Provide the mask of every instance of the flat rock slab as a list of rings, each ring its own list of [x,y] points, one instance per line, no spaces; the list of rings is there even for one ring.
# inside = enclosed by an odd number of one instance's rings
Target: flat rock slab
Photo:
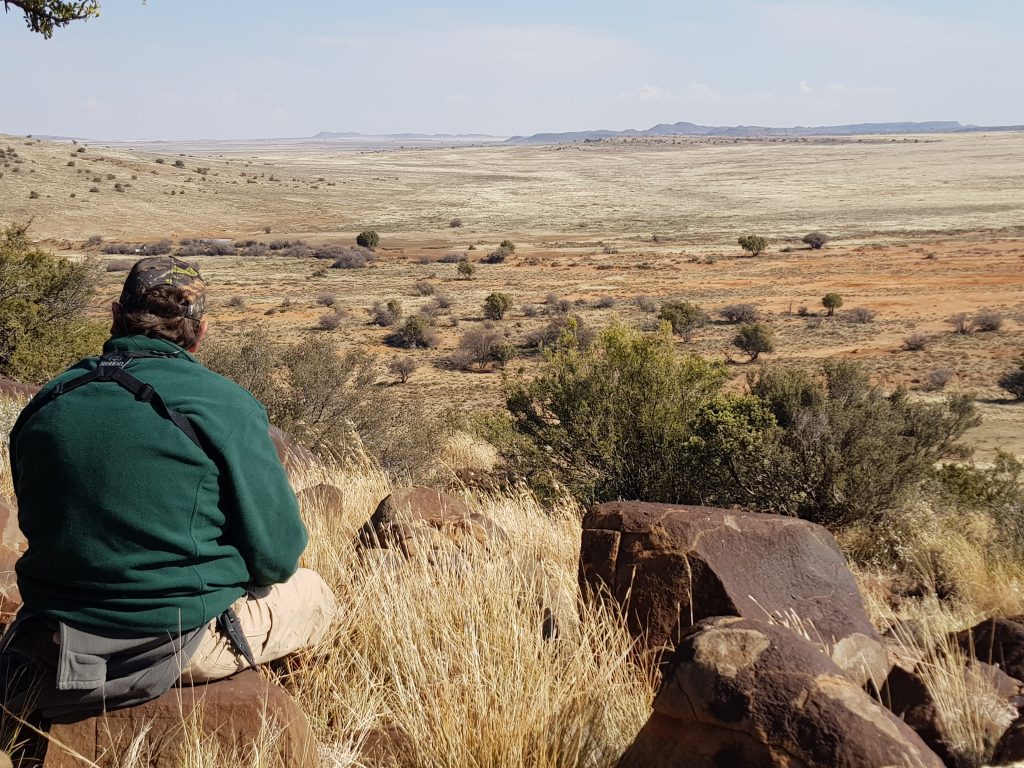
[[[201,686],[176,688],[148,703],[68,724],[55,724],[50,731],[51,741],[43,768],[80,768],[85,763],[71,752],[77,753],[103,768],[120,766],[138,737],[141,759],[132,764],[141,768],[177,768],[184,764],[181,755],[183,747],[196,742],[197,730],[201,740],[216,743],[223,765],[257,764],[252,750],[260,749],[267,764],[296,768],[312,768],[319,765],[316,744],[305,715],[287,692],[266,680],[256,671],[250,670],[225,680]]]
[[[633,502],[613,502],[593,506],[583,521],[580,575],[583,588],[607,592],[625,609],[629,629],[660,657],[674,649],[688,627],[706,617],[728,615],[781,622],[791,627],[798,621],[807,635],[820,641],[824,649],[858,683],[885,681],[890,666],[883,644],[868,617],[854,577],[831,534],[820,526],[791,517],[713,508]]]
[[[649,720],[619,763],[619,768],[875,768],[898,766],[905,768],[943,768],[943,763],[906,724],[875,702],[813,644],[782,626],[739,617],[720,617],[699,622],[683,640],[672,659]]]

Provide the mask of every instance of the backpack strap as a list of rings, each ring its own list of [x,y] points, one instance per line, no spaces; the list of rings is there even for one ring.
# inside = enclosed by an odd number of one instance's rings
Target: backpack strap
[[[70,381],[58,383],[52,390],[46,404],[67,393],[87,384],[97,381],[113,381],[131,393],[139,402],[151,404],[158,414],[169,420],[185,434],[197,447],[204,448],[193,425],[185,415],[167,405],[152,386],[141,381],[126,371],[125,367],[135,358],[175,358],[179,353],[141,350],[139,351],[107,353],[99,358],[96,368]]]

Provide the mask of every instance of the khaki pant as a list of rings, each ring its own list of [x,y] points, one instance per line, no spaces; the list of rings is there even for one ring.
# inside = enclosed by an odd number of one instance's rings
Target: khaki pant
[[[336,605],[333,593],[318,573],[308,569],[299,569],[288,581],[269,587],[254,588],[232,606],[250,646],[257,664],[263,664],[315,645],[325,639],[336,612]],[[248,663],[217,628],[215,620],[210,622],[204,638],[182,673],[181,682],[185,684],[209,682],[227,677],[248,667]]]

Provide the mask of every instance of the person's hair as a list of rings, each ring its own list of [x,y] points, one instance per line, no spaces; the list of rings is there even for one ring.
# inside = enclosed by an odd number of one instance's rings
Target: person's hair
[[[168,285],[160,285],[146,292],[143,302],[144,307],[134,307],[129,311],[122,306],[120,322],[117,329],[127,335],[143,335],[154,338],[162,338],[186,349],[195,345],[199,338],[200,320],[187,318],[184,314],[190,304],[194,299],[178,286]]]

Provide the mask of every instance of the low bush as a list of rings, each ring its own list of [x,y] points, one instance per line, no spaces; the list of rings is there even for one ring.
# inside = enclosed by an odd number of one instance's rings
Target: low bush
[[[374,230],[364,230],[357,235],[356,240],[356,244],[361,247],[373,250],[379,245],[380,239],[378,232]]]
[[[915,333],[903,339],[903,349],[907,351],[923,351],[927,346],[929,342],[929,338],[925,335],[920,333]]]
[[[507,294],[499,292],[495,292],[488,295],[485,300],[483,306],[483,314],[487,319],[496,320],[501,320],[512,306],[512,298]]]
[[[284,250],[294,246],[306,246],[305,242],[301,240],[273,240],[268,245],[270,250],[275,251]]]
[[[744,251],[755,257],[759,255],[768,247],[768,241],[765,237],[751,234],[739,237],[737,242]]]
[[[375,302],[370,310],[371,323],[383,327],[387,327],[394,326],[401,318],[403,314],[403,310],[401,302],[396,299],[391,299],[385,302]]]
[[[143,245],[138,251],[144,256],[153,256],[170,254],[173,249],[173,244],[171,240],[166,238],[157,242]]]
[[[546,325],[527,334],[524,340],[525,346],[533,348],[554,348],[568,344],[584,349],[590,346],[596,335],[594,331],[588,327],[582,317],[578,315],[558,315],[549,321]]]
[[[436,290],[436,285],[428,280],[417,280],[413,287],[414,295],[423,296],[429,296],[435,294]]]
[[[332,294],[328,293],[324,293],[317,296],[316,301],[317,306],[332,307],[336,304],[336,297]]]
[[[953,378],[954,372],[948,368],[937,368],[929,371],[926,377],[926,384],[929,389],[936,390],[943,390]]]
[[[457,272],[460,277],[464,279],[472,279],[476,271],[476,266],[468,261],[462,261],[458,263]]]
[[[463,222],[461,218],[452,218],[449,223],[449,228],[458,228],[463,226]]]
[[[516,248],[515,243],[508,239],[505,239],[500,243],[499,248],[508,252],[511,253],[515,252]]]
[[[970,333],[973,329],[970,317],[966,312],[960,312],[951,316],[948,322],[953,326],[953,333],[965,335]]]
[[[1013,396],[1016,400],[1024,400],[1024,357],[1017,362],[1017,367],[1003,374],[998,380],[998,385]]]
[[[481,263],[488,264],[499,264],[504,262],[513,251],[503,248],[498,248],[490,253],[481,260]]]
[[[375,255],[367,250],[348,248],[341,248],[337,253],[337,257],[330,267],[337,269],[361,269],[366,267],[369,263],[375,259]]]
[[[824,233],[819,231],[815,231],[806,235],[802,238],[802,242],[814,249],[820,249],[830,241],[830,237]]]
[[[873,322],[877,316],[875,311],[865,307],[855,307],[848,310],[847,317],[851,322],[859,324],[865,324]]]
[[[835,310],[842,307],[844,302],[842,296],[835,292],[831,292],[824,295],[821,300],[822,305],[827,311],[827,316],[830,317],[834,315]]]
[[[659,306],[656,300],[649,296],[642,295],[635,297],[634,302],[639,310],[646,313],[654,313],[658,311]]]
[[[245,306],[245,299],[241,296],[236,295],[229,298],[226,303],[228,307],[239,308]]]
[[[397,401],[386,388],[377,386],[378,373],[376,360],[361,350],[339,351],[328,334],[311,334],[294,346],[274,340],[264,329],[255,329],[236,339],[209,339],[199,353],[206,365],[251,391],[267,408],[270,421],[322,456],[345,462],[360,462],[368,453],[382,468],[405,481],[428,480],[433,472],[434,447],[452,430],[451,425],[425,412],[417,401]]]
[[[739,303],[725,306],[717,310],[717,314],[721,316],[727,323],[754,323],[759,321],[759,312],[755,304],[749,303]]]
[[[493,363],[500,367],[504,367],[506,363],[515,357],[515,348],[502,333],[494,329],[484,328],[475,328],[465,332],[459,340],[457,348],[449,357],[449,362],[452,366],[461,370],[483,370]]]
[[[989,309],[982,309],[974,316],[973,323],[978,331],[987,332],[992,332],[1000,330],[1004,322],[1003,317],[999,312]]]
[[[417,348],[428,349],[438,346],[439,338],[428,317],[420,314],[410,316],[401,327],[388,337],[387,341],[390,345],[406,348]]]
[[[322,315],[318,318],[318,327],[322,330],[328,331],[337,329],[340,325],[343,318],[341,314],[337,312],[329,312]]]
[[[531,303],[526,304],[522,305],[521,309],[525,317],[530,318],[536,317],[539,313],[537,306]]]
[[[411,356],[393,358],[388,365],[388,371],[399,378],[400,383],[407,383],[412,374],[416,371],[419,366],[418,361]]]
[[[141,253],[142,246],[138,244],[114,243],[110,243],[102,248],[102,253],[110,255],[115,255],[136,254]]]
[[[595,300],[594,305],[595,309],[612,309],[616,304],[616,300],[610,296],[602,296]]]
[[[733,345],[749,356],[751,362],[756,361],[760,354],[774,351],[773,333],[767,325],[761,323],[743,324],[733,339]]]
[[[671,326],[673,332],[689,341],[695,332],[707,324],[707,316],[703,309],[695,303],[682,301],[671,301],[663,304],[659,312],[659,318],[668,322]]]
[[[468,256],[460,253],[450,253],[438,259],[438,263],[455,264],[468,261]]]

